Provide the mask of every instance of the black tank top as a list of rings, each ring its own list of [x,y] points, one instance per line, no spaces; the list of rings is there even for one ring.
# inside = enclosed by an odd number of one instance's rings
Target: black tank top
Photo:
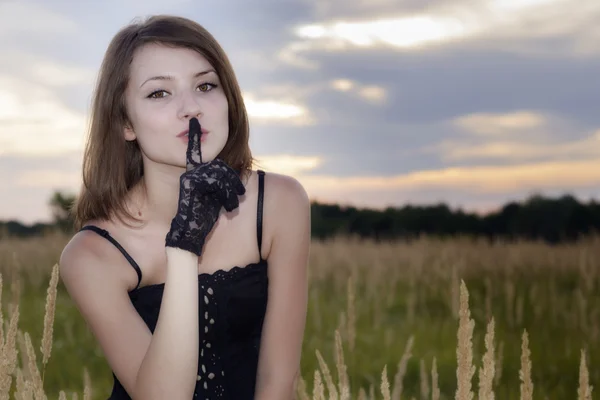
[[[251,400],[254,395],[262,329],[268,298],[268,263],[261,255],[262,229],[262,214],[264,191],[264,171],[258,170],[259,187],[257,207],[257,237],[260,261],[243,266],[235,266],[228,270],[218,270],[213,273],[203,273],[198,275],[199,294],[199,318],[200,322],[199,355],[196,386],[193,399],[212,399]],[[80,229],[94,231],[106,238],[118,248],[136,271],[138,276],[138,287],[128,292],[131,302],[152,333],[155,329],[161,304],[164,283],[148,285],[140,287],[142,276],[139,266],[120,244],[105,230],[93,225],[87,225]],[[113,372],[114,384],[109,400],[131,399]]]

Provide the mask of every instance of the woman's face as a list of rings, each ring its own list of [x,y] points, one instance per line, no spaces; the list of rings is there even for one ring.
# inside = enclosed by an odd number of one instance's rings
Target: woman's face
[[[124,130],[125,140],[137,140],[146,161],[185,168],[186,162],[187,136],[177,136],[189,128],[189,120],[194,117],[198,119],[203,131],[201,138],[202,162],[212,161],[226,145],[229,130],[228,119],[228,103],[216,72],[203,56],[193,50],[181,48],[171,48],[156,44],[147,44],[137,50],[130,66],[130,78],[125,95],[127,113],[131,126]]]

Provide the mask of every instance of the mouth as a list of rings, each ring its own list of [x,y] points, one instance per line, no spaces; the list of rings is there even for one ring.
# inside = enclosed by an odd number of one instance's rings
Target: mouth
[[[185,143],[187,144],[189,141],[189,136],[187,132],[180,134],[177,137]],[[207,136],[208,132],[205,132],[203,129],[202,132],[200,136],[200,142],[203,143],[206,141]]]
[[[178,134],[177,137],[186,137],[186,139],[189,135],[189,129],[186,129]],[[201,138],[202,138],[209,133],[209,131],[203,128],[201,130]]]

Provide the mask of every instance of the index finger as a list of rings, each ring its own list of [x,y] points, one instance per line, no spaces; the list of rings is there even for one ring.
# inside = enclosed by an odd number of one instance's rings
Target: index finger
[[[192,118],[189,122],[188,145],[186,153],[186,168],[188,171],[192,169],[196,166],[202,163],[202,157],[201,152],[200,141],[201,129],[200,124],[197,118]]]

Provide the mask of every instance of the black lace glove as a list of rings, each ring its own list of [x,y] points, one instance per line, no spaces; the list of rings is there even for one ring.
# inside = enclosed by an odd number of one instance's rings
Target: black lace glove
[[[205,240],[219,217],[221,207],[230,212],[239,206],[238,196],[245,194],[245,188],[237,173],[223,161],[218,159],[205,163],[202,162],[200,143],[200,125],[197,119],[192,118],[189,125],[189,140],[186,155],[187,170],[180,176],[180,184],[179,203],[177,213],[172,221],[170,230],[166,236],[166,246],[179,248],[193,253],[200,256]]]

